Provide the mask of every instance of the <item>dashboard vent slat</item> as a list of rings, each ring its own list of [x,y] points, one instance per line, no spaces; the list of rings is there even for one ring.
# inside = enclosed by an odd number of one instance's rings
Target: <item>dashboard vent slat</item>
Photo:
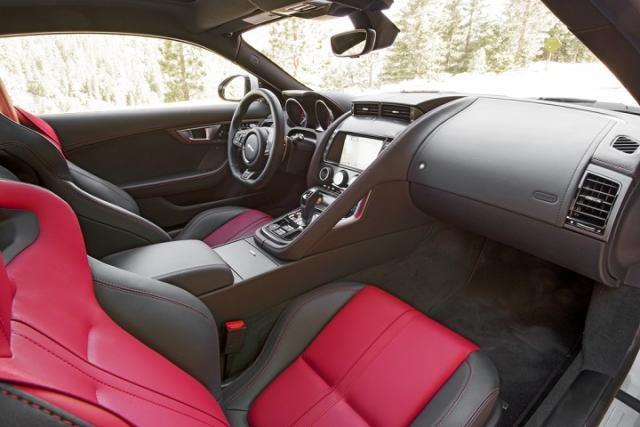
[[[381,116],[389,118],[397,119],[409,122],[411,121],[411,109],[409,106],[405,106],[389,104],[382,104],[381,109]]]
[[[613,207],[620,190],[620,184],[607,178],[588,172],[583,179],[570,208],[566,223],[600,235],[604,234]]]
[[[613,148],[618,150],[627,154],[633,154],[637,151],[640,146],[640,143],[626,136],[617,136],[613,143]]]
[[[353,103],[353,114],[357,116],[380,116],[380,105],[376,103]]]

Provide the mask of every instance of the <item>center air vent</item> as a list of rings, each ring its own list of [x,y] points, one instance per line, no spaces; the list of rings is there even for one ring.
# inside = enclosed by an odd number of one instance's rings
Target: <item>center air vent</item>
[[[354,116],[371,116],[395,119],[410,122],[414,120],[422,114],[422,111],[418,108],[405,105],[392,104],[384,103],[380,104],[376,103],[361,103],[360,102],[352,104],[352,111]]]
[[[613,148],[614,148],[620,151],[628,154],[632,154],[636,152],[640,145],[638,142],[626,136],[617,136],[613,143]]]
[[[378,116],[380,111],[380,105],[376,103],[353,103],[353,114],[356,116]]]
[[[409,122],[411,119],[411,109],[409,106],[405,106],[389,104],[382,104],[381,109],[381,116],[384,117],[398,119]]]
[[[616,182],[598,175],[588,172],[583,179],[567,216],[566,223],[599,235],[603,235],[612,210],[620,189],[620,184]]]

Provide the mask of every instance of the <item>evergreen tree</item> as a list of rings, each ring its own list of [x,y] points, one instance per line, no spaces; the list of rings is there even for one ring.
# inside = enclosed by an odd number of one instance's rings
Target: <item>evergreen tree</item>
[[[511,55],[509,66],[513,66],[522,67],[526,65],[539,55],[543,47],[544,40],[547,36],[548,29],[554,24],[555,18],[540,0],[510,0],[507,6],[504,17],[505,23],[503,30],[506,34],[503,45],[499,47]]]
[[[266,56],[273,59],[290,74],[297,77],[303,71],[303,67],[309,63],[306,49],[311,48],[309,36],[318,37],[316,34],[311,35],[307,30],[304,19],[291,18],[278,22],[277,24],[270,27],[268,39],[268,46],[265,52]]]
[[[460,49],[462,42],[462,34],[460,30],[463,22],[462,0],[449,0],[444,7],[444,13],[439,23],[439,33],[442,38],[445,45],[446,52],[443,59],[443,69],[447,72],[455,72],[458,67],[459,59],[456,54]]]
[[[422,78],[435,71],[435,56],[429,48],[429,42],[433,37],[428,28],[427,6],[431,3],[430,0],[408,0],[396,22],[401,31],[393,44],[389,49],[380,77],[383,82],[390,83],[406,80]]]
[[[160,67],[163,73],[166,89],[164,93],[164,99],[166,102],[187,101],[193,99],[195,95],[200,94],[204,89],[203,79],[205,75],[204,65],[199,51],[195,48],[181,43],[170,41],[165,41],[160,49],[161,53]]]

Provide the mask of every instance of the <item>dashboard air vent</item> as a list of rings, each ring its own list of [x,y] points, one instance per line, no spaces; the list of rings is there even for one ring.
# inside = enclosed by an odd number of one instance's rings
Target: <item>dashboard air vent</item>
[[[375,103],[353,103],[353,114],[356,116],[378,116],[380,109],[380,105]]]
[[[614,148],[620,151],[628,154],[632,154],[636,152],[640,145],[638,142],[626,136],[617,136],[613,143],[613,148]]]
[[[410,122],[412,118],[411,115],[411,109],[409,106],[405,106],[389,104],[382,104],[381,109],[381,116],[384,117],[398,119],[405,121]]]
[[[604,234],[605,229],[615,201],[620,189],[620,185],[616,182],[598,175],[588,172],[585,176],[569,211],[566,223],[600,235]]]

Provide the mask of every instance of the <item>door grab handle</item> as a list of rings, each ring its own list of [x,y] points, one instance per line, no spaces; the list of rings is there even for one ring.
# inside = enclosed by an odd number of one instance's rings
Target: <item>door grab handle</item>
[[[223,125],[213,125],[190,128],[184,129],[180,129],[176,131],[180,137],[184,140],[189,143],[211,143],[218,142],[219,139],[218,134],[222,126]]]

